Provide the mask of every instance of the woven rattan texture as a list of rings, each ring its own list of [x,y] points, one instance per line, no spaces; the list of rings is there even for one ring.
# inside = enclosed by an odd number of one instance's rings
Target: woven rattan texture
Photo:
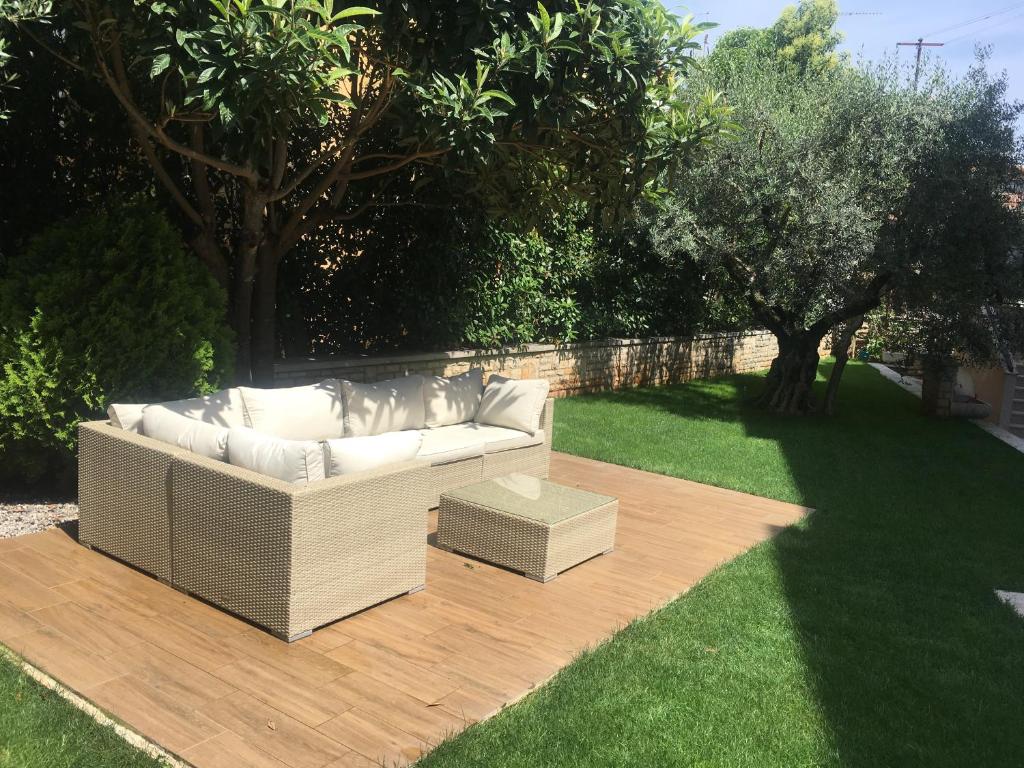
[[[437,540],[439,546],[479,558],[524,573],[532,578],[544,581],[549,580],[562,571],[614,547],[615,529],[618,501],[607,503],[552,526],[533,520],[502,512],[442,494],[438,517]]]
[[[170,518],[168,496],[170,465],[175,456],[185,452],[181,449],[127,432],[102,422],[86,422],[79,426],[79,540],[164,580],[171,579]]]

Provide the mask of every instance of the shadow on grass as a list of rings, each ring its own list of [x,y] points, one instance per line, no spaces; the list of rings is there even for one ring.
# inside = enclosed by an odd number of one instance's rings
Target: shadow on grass
[[[1024,765],[1024,624],[993,596],[994,587],[1024,592],[1024,457],[968,422],[930,420],[920,415],[918,400],[887,382],[866,365],[850,365],[845,375],[836,417],[783,418],[754,408],[745,401],[760,387],[759,376],[740,376],[673,387],[605,393],[578,398],[580,406],[568,406],[562,437],[556,428],[556,448],[815,507],[818,511],[800,526],[786,529],[769,545],[781,582],[782,595],[817,707],[831,736],[837,764],[860,767],[920,765],[977,766]],[[627,408],[635,428],[612,436],[602,423],[612,408]],[[821,388],[832,367],[826,362],[818,375]]]
[[[852,366],[845,375],[840,414],[833,419],[784,419],[741,408],[748,436],[777,441],[802,500],[819,511],[802,526],[786,530],[773,542],[774,552],[809,675],[831,730],[843,766],[912,765],[1024,765],[1024,626],[993,596],[993,588],[1024,590],[1024,457],[968,423],[930,420],[919,415],[919,401],[892,386],[866,366]]]

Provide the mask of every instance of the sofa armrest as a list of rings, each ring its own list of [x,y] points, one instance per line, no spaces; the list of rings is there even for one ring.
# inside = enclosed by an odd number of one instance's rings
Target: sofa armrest
[[[87,546],[94,547],[164,580],[171,580],[170,516],[169,489],[171,466],[174,459],[187,454],[184,449],[129,432],[101,421],[80,423],[78,430],[79,541]]]
[[[555,398],[547,398],[542,410],[540,422],[541,428],[544,432],[544,442],[548,449],[551,449],[553,437],[553,415]]]

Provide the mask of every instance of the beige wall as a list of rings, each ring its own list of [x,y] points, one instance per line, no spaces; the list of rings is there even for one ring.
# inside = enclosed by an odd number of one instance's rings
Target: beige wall
[[[977,368],[972,367],[964,369],[970,374],[974,381],[977,399],[989,403],[992,407],[992,411],[986,421],[999,425],[1001,420],[1006,378],[1009,374],[1005,373],[1001,367],[993,367]]]
[[[614,339],[562,345],[533,344],[503,350],[472,350],[396,355],[377,355],[362,357],[338,357],[280,362],[275,369],[275,380],[278,386],[298,385],[335,377],[358,381],[375,381],[406,374],[453,375],[475,367],[515,378],[548,378],[554,396],[624,387],[658,385],[739,372],[750,372],[768,368],[777,351],[775,339],[768,331],[704,334],[698,336],[637,339]]]

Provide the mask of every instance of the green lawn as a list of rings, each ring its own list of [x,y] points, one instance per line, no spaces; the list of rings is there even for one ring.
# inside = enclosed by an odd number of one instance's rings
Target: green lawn
[[[814,506],[818,511],[810,520],[721,568],[683,598],[632,626],[561,673],[552,683],[510,710],[442,746],[421,763],[426,768],[481,766],[864,766],[1019,766],[1024,764],[1024,622],[992,596],[993,586],[1024,592],[1024,457],[969,423],[930,421],[918,415],[919,402],[863,365],[852,365],[846,374],[837,418],[786,419],[756,412],[741,403],[760,384],[756,376],[569,399],[557,403],[555,439],[559,450]]]
[[[127,744],[110,729],[102,726],[58,696],[24,675],[10,659],[0,654],[0,767],[5,768],[138,768],[155,768],[163,764],[148,757]]]
[[[1020,766],[1024,759],[1024,622],[992,596],[994,586],[1024,592],[1024,457],[970,424],[927,420],[918,415],[918,402],[863,365],[852,365],[844,381],[839,417],[791,419],[765,415],[741,404],[760,384],[755,376],[562,400],[556,406],[557,449],[814,506],[814,517],[718,570],[684,597],[572,664],[547,686],[495,718],[460,735],[424,759],[423,768],[750,766]],[[0,766],[139,766],[152,764],[0,662]]]

